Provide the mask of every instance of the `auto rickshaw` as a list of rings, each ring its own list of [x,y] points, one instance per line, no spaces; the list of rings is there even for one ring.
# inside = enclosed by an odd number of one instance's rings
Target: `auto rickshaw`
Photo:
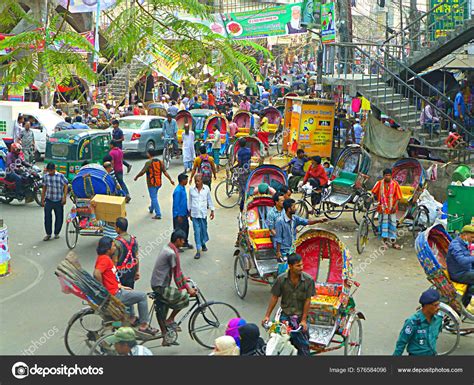
[[[102,159],[109,151],[109,145],[111,141],[111,136],[110,132],[99,130],[79,130],[66,130],[55,133],[49,137],[46,146],[45,159],[45,163],[51,162],[55,164],[58,171],[66,176],[69,182],[71,182],[85,162],[92,163],[102,164]]]
[[[161,103],[157,103],[153,102],[155,103],[150,103],[147,107],[147,111],[148,115],[152,115],[164,117],[167,117],[167,111],[163,106]]]

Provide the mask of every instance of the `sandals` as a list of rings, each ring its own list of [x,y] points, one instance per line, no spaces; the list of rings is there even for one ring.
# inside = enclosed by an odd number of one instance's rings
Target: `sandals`
[[[138,328],[138,330],[139,332],[149,334],[154,335],[160,330],[150,327],[151,326],[147,326],[147,328],[143,329],[142,328]]]
[[[179,325],[175,322],[174,321],[172,322],[168,322],[167,321],[166,326],[176,331],[177,332],[183,331],[182,330]]]

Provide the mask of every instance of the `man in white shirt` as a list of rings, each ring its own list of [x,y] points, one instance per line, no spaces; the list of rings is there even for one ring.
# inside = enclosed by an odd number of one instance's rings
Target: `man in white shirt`
[[[13,138],[13,142],[20,142],[21,138],[21,135],[24,121],[24,117],[21,115],[19,115],[16,122],[15,121],[12,134]]]
[[[184,128],[184,132],[182,135],[183,154],[184,172],[186,173],[192,170],[194,160],[196,157],[194,142],[195,142],[195,136],[194,132],[190,128],[189,123],[185,123]]]
[[[217,123],[214,127],[214,136],[212,142],[212,150],[214,161],[218,172],[220,170],[219,159],[220,159],[221,143],[221,134],[218,126]]]
[[[208,209],[211,209],[210,220],[214,220],[214,212],[215,208],[213,204],[209,187],[203,184],[201,174],[196,174],[194,178],[195,180],[195,186],[190,188],[189,195],[189,212],[193,225],[196,248],[196,252],[195,259],[199,259],[201,256],[201,251],[205,252],[208,251],[206,244],[209,240],[207,228],[207,219]]]

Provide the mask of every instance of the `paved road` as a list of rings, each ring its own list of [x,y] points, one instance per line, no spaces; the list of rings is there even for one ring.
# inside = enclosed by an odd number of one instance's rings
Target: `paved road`
[[[9,229],[12,258],[12,275],[0,279],[0,342],[0,354],[38,354],[42,355],[67,354],[64,346],[63,335],[68,320],[82,305],[76,296],[62,294],[54,272],[55,268],[68,252],[63,233],[61,239],[43,242],[43,210],[34,203],[25,204],[0,205],[0,213]],[[391,250],[377,257],[372,252],[380,245],[375,239],[361,258],[355,250],[355,226],[350,216],[344,216],[337,221],[321,226],[335,232],[352,252],[356,274],[355,278],[362,284],[355,296],[357,307],[365,316],[363,354],[376,355],[391,355],[399,331],[405,319],[415,310],[420,292],[429,286],[413,251],[411,235],[405,238],[405,248],[401,251]],[[242,301],[236,296],[233,286],[233,256],[237,227],[238,208],[230,210],[217,208],[215,220],[210,222],[209,229],[211,240],[208,245],[209,251],[199,260],[193,260],[193,251],[186,251],[182,256],[182,266],[186,275],[192,276],[208,299],[222,300],[235,306],[244,318],[251,322],[259,323],[264,314],[269,296],[269,286],[250,282],[247,297]],[[147,210],[148,195],[144,178],[134,183],[133,178],[144,163],[143,159],[136,157],[131,160],[133,171],[125,177],[133,198],[127,209],[131,233],[137,236],[142,249],[148,251],[141,261],[141,278],[135,288],[149,292],[149,280],[155,258],[171,230],[171,201],[172,187],[166,179],[159,195],[163,214],[162,221],[152,220]],[[203,355],[208,353],[183,332],[179,338],[180,346],[168,348],[152,347],[155,354],[192,354]],[[95,249],[97,238],[80,237],[76,251],[84,268],[92,272],[96,256]],[[456,354],[472,354],[474,350],[474,335],[462,338]],[[181,170],[180,162],[173,160],[170,173],[175,179]]]

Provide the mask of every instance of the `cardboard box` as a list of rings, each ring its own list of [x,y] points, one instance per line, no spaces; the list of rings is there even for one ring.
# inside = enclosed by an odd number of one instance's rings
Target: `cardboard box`
[[[125,197],[112,196],[106,195],[97,194],[90,200],[96,204],[95,209],[96,218],[108,222],[115,222],[118,217],[126,217],[125,201]]]

